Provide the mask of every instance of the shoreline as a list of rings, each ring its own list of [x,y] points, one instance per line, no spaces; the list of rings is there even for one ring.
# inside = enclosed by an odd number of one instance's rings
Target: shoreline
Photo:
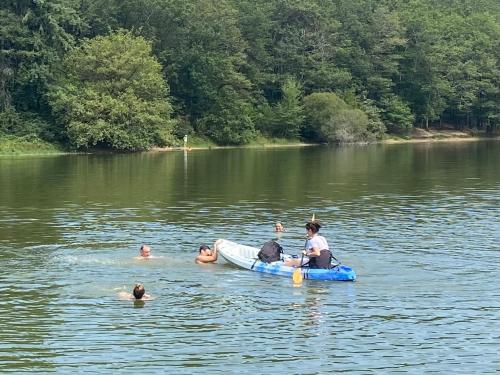
[[[348,144],[353,145],[379,144],[381,145],[404,144],[443,143],[457,143],[487,141],[500,141],[500,135],[495,136],[473,135],[468,133],[451,130],[432,130],[428,131],[421,129],[414,129],[413,134],[407,138],[403,137],[392,137],[384,139],[371,143],[367,143],[361,142]],[[302,142],[274,143],[272,141],[268,143],[264,142],[252,143],[247,145],[233,146],[202,145],[198,144],[186,148],[182,146],[154,147],[147,150],[137,152],[152,153],[183,151],[215,150],[224,149],[233,149],[238,148],[257,149],[268,148],[266,149],[309,147],[327,145],[326,143],[306,143]],[[27,152],[25,145],[22,150],[11,149],[13,152],[4,153],[0,152],[0,157],[13,156],[37,156],[79,154],[97,154],[101,153],[118,154],[125,153],[120,151],[104,150],[68,151],[50,149],[52,150],[42,149],[40,150],[32,149]]]
[[[470,136],[466,137],[456,137],[434,138],[419,138],[401,139],[397,139],[393,138],[380,141],[377,143],[384,144],[392,144],[415,143],[452,143],[471,142],[493,140],[500,140],[500,137],[487,137]]]
[[[444,136],[440,134],[439,136],[408,138],[390,138],[381,140],[371,143],[351,143],[347,145],[374,144],[388,145],[397,144],[409,144],[432,143],[455,143],[470,142],[487,141],[492,140],[496,141],[500,140],[500,136],[487,137],[483,136],[462,135]],[[144,152],[160,152],[183,151],[209,150],[216,149],[251,148],[284,148],[305,147],[329,145],[325,143],[297,143],[281,144],[266,143],[262,144],[258,144],[237,146],[194,146],[185,148],[181,146],[177,147],[156,147]]]
[[[246,148],[250,149],[267,148],[282,148],[305,147],[318,146],[322,144],[318,143],[296,143],[282,144],[264,143],[262,144],[255,144],[236,146],[193,146],[185,148],[186,147],[180,146],[154,147],[144,152],[158,152],[181,151],[208,150],[217,149],[237,149]]]

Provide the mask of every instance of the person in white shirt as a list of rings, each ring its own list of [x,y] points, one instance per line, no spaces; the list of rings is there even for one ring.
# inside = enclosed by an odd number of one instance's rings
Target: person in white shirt
[[[301,257],[298,259],[289,259],[285,260],[284,265],[298,267],[304,267],[326,269],[330,268],[332,256],[327,240],[322,236],[317,233],[321,227],[321,226],[317,221],[307,223],[305,226],[307,233],[307,239],[304,250]]]

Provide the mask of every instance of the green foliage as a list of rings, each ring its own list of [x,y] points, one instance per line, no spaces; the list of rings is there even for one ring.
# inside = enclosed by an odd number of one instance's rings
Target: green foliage
[[[50,100],[55,114],[66,127],[69,140],[74,147],[83,148],[99,145],[106,146],[119,150],[143,150],[155,145],[162,145],[171,141],[171,131],[172,123],[170,119],[171,107],[167,99],[168,90],[161,73],[161,66],[151,54],[151,45],[141,37],[135,37],[129,32],[120,31],[108,36],[85,41],[81,47],[71,52],[64,61],[65,76],[60,76],[51,93]]]
[[[366,141],[373,141],[377,140],[382,139],[387,129],[382,120],[381,113],[381,109],[377,107],[375,101],[367,98],[363,95],[364,96],[356,96],[353,91],[349,91],[343,95],[344,101],[349,105],[353,107],[361,110],[368,116],[368,120],[366,136]]]
[[[248,143],[255,135],[255,131],[252,114],[253,110],[249,104],[242,100],[235,100],[231,90],[224,90],[223,97],[220,98],[213,110],[198,121],[197,127],[202,133],[207,135],[217,143],[224,145],[240,145]]]
[[[26,136],[8,135],[0,133],[0,155],[35,154],[51,154],[64,152],[62,148],[56,145],[49,143],[34,136],[24,135]]]
[[[261,121],[262,123],[260,127],[261,131],[271,136],[281,138],[298,138],[304,121],[303,107],[301,101],[301,85],[293,79],[287,79],[282,86],[282,99],[277,103],[271,106],[266,105],[261,108],[263,115]]]
[[[408,29],[408,48],[402,62],[404,79],[399,84],[401,94],[407,100],[418,119],[426,122],[439,119],[450,120],[456,123],[465,122],[466,127],[471,125],[471,119],[475,113],[480,126],[490,116],[496,117],[495,111],[489,103],[498,102],[498,79],[500,75],[499,64],[499,51],[500,26],[498,22],[499,7],[494,8],[486,3],[476,4],[468,1],[462,2],[451,2],[450,7],[443,8],[436,0],[414,0],[401,8],[400,12]],[[491,13],[481,8],[490,8]],[[487,103],[487,109],[483,106]]]
[[[274,7],[269,15],[272,21],[272,27],[269,31],[269,39],[270,61],[275,83],[282,82],[283,78],[289,76],[295,77],[302,82],[306,93],[317,91],[326,91],[334,88],[338,90],[345,89],[351,84],[351,74],[346,67],[337,63],[345,52],[341,32],[342,21],[335,17],[337,10],[333,3],[316,0],[302,0],[292,1],[278,0],[273,3]]]
[[[218,143],[242,144],[247,142],[255,132],[252,116],[252,109],[255,95],[250,81],[242,72],[245,66],[245,52],[246,44],[241,35],[238,23],[238,14],[228,1],[204,0],[188,2],[177,0],[165,0],[166,8],[154,8],[158,11],[149,27],[159,41],[158,46],[162,62],[167,72],[172,94],[177,100],[176,105],[181,115],[189,119],[195,131],[202,135],[208,136]]]
[[[405,31],[398,12],[388,8],[381,2],[379,6],[375,2],[363,0],[336,0],[337,8],[336,17],[344,24],[339,37],[345,47],[339,57],[342,65],[348,66],[354,82],[349,86],[359,92],[366,92],[368,98],[378,100],[381,96],[392,92],[394,84],[393,78],[398,76],[400,68],[399,62],[402,58],[402,54],[406,45]]]
[[[220,144],[245,144],[258,133],[274,137],[327,139],[326,132],[342,139],[379,139],[385,131],[404,133],[414,126],[428,126],[439,121],[490,132],[496,131],[500,123],[500,7],[498,0],[410,0],[406,1],[340,0],[55,0],[20,1],[4,0],[0,5],[0,127],[11,134],[37,134],[48,139],[68,139],[75,148],[100,144],[121,149],[144,149],[151,145],[172,142],[172,131],[178,137],[186,133],[209,138]],[[303,114],[301,95],[336,92],[349,104],[337,114],[336,125],[343,121],[346,130],[302,128]],[[137,46],[136,40],[129,45],[122,40],[113,47],[105,35],[120,35],[122,29],[141,36],[147,52]],[[357,110],[369,117],[366,130],[357,132],[347,119],[357,118],[363,124],[365,119]],[[170,112],[180,121],[173,130]],[[169,97],[162,75],[166,77],[170,91]],[[94,38],[95,47],[85,38]],[[154,57],[161,65],[149,62]]]
[[[35,112],[17,112],[13,107],[9,106],[0,112],[0,133],[8,134],[23,137],[27,136],[30,137],[39,137],[45,140],[52,141],[56,141],[60,140],[59,133],[54,132],[55,128],[52,124],[48,122]]]
[[[310,135],[320,141],[338,143],[343,143],[363,141],[367,141],[369,120],[367,115],[361,110],[350,106],[334,93],[314,93],[304,98],[304,104],[306,116],[307,130]]]
[[[76,41],[73,34],[78,32],[82,26],[81,21],[76,12],[77,3],[69,0],[54,0],[52,1],[6,1],[0,3],[0,66],[0,110],[10,105],[22,111],[35,111],[48,113],[45,100],[45,95],[52,76],[51,67],[57,64],[65,52],[71,49]]]
[[[408,105],[400,98],[396,96],[387,96],[381,99],[381,105],[383,109],[382,113],[382,117],[386,125],[389,132],[404,135],[408,135],[413,127],[414,117]]]
[[[6,134],[11,134],[20,136],[33,133],[31,127],[26,124],[21,117],[21,116],[13,107],[9,106],[0,112],[0,132]]]

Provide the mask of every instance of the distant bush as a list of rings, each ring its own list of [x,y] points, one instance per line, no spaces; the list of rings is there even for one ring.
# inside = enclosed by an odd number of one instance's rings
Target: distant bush
[[[9,106],[5,110],[0,112],[0,132],[18,136],[33,136],[45,138],[53,138],[53,136],[50,132],[50,124],[42,119],[39,115],[29,112],[17,112],[14,108]]]
[[[370,140],[368,131],[369,119],[366,113],[360,109],[354,108],[349,105],[334,93],[315,93],[305,97],[304,102],[306,117],[305,133],[310,137],[318,141],[338,143],[344,143],[364,141]]]
[[[60,147],[51,143],[45,141],[33,135],[17,136],[4,134],[0,132],[0,154],[4,155],[27,154],[42,154],[59,153],[64,151]]]

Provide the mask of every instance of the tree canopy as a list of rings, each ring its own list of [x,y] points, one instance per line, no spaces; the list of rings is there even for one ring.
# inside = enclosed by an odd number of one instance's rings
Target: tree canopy
[[[154,145],[165,144],[171,140],[171,107],[167,98],[168,90],[161,73],[161,65],[152,55],[151,45],[141,37],[135,37],[129,32],[119,31],[108,36],[101,36],[86,41],[79,47],[70,52],[62,62],[62,70],[49,92],[49,101],[58,120],[65,125],[70,144],[78,148],[99,145],[121,150],[140,150],[147,149]]]
[[[129,150],[146,149],[156,144],[175,144],[183,133],[199,134],[221,144],[244,144],[260,133],[269,136],[309,140],[346,141],[369,140],[379,137],[386,131],[405,135],[414,127],[451,125],[457,128],[473,128],[491,133],[499,130],[500,114],[500,3],[496,0],[381,0],[219,0],[84,0],[22,1],[4,0],[0,7],[0,132],[22,136],[29,134],[50,140],[59,140],[80,148],[98,146]],[[312,105],[326,105],[318,109],[322,114],[336,108],[331,125],[312,123]]]

